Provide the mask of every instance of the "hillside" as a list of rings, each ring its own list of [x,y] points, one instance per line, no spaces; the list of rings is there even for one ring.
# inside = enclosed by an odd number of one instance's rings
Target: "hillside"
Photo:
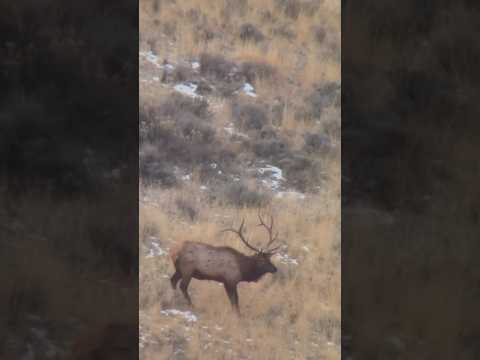
[[[179,2],[142,0],[140,4],[140,204],[140,358],[145,359],[339,359],[340,351],[340,2],[280,0],[244,1],[221,1],[191,0]],[[234,247],[246,254],[248,250],[233,235],[219,234],[223,228],[238,225],[245,217],[249,236],[258,247],[267,239],[256,226],[258,210],[274,215],[282,247],[273,260],[279,271],[254,284],[239,285],[241,319],[235,318],[222,287],[215,283],[193,281],[189,289],[195,308],[188,306],[179,291],[172,291],[168,277],[173,274],[173,267],[167,253],[177,242],[187,239]]]

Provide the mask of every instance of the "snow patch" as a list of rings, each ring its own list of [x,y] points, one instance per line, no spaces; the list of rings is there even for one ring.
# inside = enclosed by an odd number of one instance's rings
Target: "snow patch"
[[[174,65],[168,63],[162,64],[159,63],[159,57],[156,55],[151,51],[146,52],[142,51],[140,51],[138,56],[145,58],[145,60],[152,64],[156,67],[160,69],[165,69],[171,71],[175,69]]]
[[[178,316],[182,317],[188,322],[195,322],[198,320],[197,316],[190,311],[182,311],[175,309],[170,309],[166,310],[162,310],[161,313],[162,314],[166,316]]]
[[[200,68],[200,63],[196,61],[192,62],[191,65],[192,69],[196,70],[196,69]]]
[[[283,176],[283,171],[279,168],[275,166],[270,165],[266,165],[266,166],[261,168],[257,168],[257,172],[261,175],[267,177],[267,179],[262,179],[262,183],[273,191],[278,191],[282,183],[285,179]]]
[[[257,97],[257,95],[253,86],[249,83],[245,83],[242,88],[243,93],[248,96],[253,97]]]
[[[248,135],[245,134],[240,132],[236,131],[233,125],[234,124],[229,124],[229,126],[223,128],[230,136],[236,136],[244,138],[248,138]]]
[[[293,258],[286,254],[282,254],[278,253],[276,255],[280,262],[281,262],[288,265],[299,265],[297,259]]]
[[[160,64],[158,64],[158,60],[159,60],[158,56],[152,53],[154,52],[150,51],[147,51],[149,52],[139,52],[139,54],[142,58],[143,57],[149,62],[157,66],[158,67],[160,67]]]
[[[163,256],[167,254],[167,252],[161,248],[160,244],[158,243],[158,239],[155,237],[151,236],[150,239],[150,247],[146,256],[146,258],[150,258],[159,256]]]
[[[201,98],[201,96],[196,93],[196,91],[198,87],[199,86],[190,82],[184,82],[186,83],[181,83],[174,86],[174,90],[187,96],[195,98]]]

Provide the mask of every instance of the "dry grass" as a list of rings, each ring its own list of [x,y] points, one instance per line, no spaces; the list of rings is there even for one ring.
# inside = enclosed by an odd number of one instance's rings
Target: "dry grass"
[[[219,235],[220,229],[237,223],[244,217],[248,225],[256,223],[257,209],[237,209],[207,203],[202,194],[192,188],[162,191],[159,197],[159,206],[143,205],[140,210],[140,243],[141,249],[140,304],[145,325],[149,327],[153,337],[165,341],[159,348],[150,348],[144,354],[144,359],[173,358],[182,351],[187,359],[211,358],[220,359],[226,357],[251,359],[260,356],[272,359],[300,359],[315,358],[338,359],[340,347],[340,250],[339,193],[331,190],[305,202],[289,200],[275,200],[268,211],[274,214],[282,243],[288,246],[280,253],[298,261],[298,265],[283,262],[281,257],[273,258],[280,271],[274,276],[268,275],[258,283],[239,285],[242,318],[238,319],[232,312],[223,288],[216,283],[193,281],[190,290],[195,307],[194,312],[199,318],[198,322],[188,325],[182,319],[164,316],[160,311],[173,308],[189,310],[179,291],[172,291],[168,277],[174,272],[168,255],[146,258],[152,237],[156,238],[164,250],[171,248],[177,241],[191,240],[220,245],[232,246],[243,252],[248,252],[234,236]],[[190,195],[186,198],[200,210],[198,220],[193,223],[185,220],[175,208],[175,200],[184,197],[185,191]],[[266,239],[262,231],[251,226],[249,235],[254,243],[260,244]]]

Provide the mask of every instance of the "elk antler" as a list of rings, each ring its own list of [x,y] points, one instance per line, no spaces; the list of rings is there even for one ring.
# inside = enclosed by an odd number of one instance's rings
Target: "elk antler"
[[[230,231],[238,235],[243,243],[249,248],[259,253],[262,251],[258,249],[249,244],[244,237],[242,231],[244,226],[245,220],[243,219],[241,224],[238,230],[232,228],[228,228],[221,231],[224,232]]]
[[[258,212],[258,216],[260,223],[257,225],[265,227],[269,235],[269,240],[265,248],[264,252],[273,254],[275,250],[277,250],[280,246],[275,247],[274,249],[268,250],[268,249],[271,245],[271,244],[275,242],[278,236],[278,232],[277,231],[273,237],[273,229],[274,221],[273,216],[270,216],[270,226],[267,225],[263,220],[260,214]]]

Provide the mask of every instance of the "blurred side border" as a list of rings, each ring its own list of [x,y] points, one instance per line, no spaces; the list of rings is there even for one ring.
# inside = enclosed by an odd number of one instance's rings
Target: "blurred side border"
[[[65,2],[58,0],[33,1],[21,0],[13,2],[2,2],[0,6],[0,159],[0,275],[2,286],[0,292],[0,358],[10,359],[49,356],[56,358],[88,359],[93,357],[138,358],[138,2],[129,0]]]
[[[479,107],[477,99],[480,51],[477,40],[479,5],[471,1],[442,1],[438,2],[410,1],[401,2],[372,0],[359,2],[343,0],[342,5],[342,343],[342,359],[415,359],[419,358],[474,359],[480,356],[480,320],[476,310],[480,295],[480,269],[475,258],[480,249],[478,239],[480,211],[478,119]]]

